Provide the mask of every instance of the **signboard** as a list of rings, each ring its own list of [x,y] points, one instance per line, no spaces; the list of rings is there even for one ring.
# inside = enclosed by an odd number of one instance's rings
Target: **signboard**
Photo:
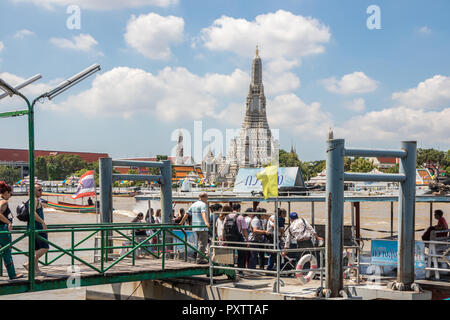
[[[197,247],[197,234],[193,231],[186,231],[187,241],[189,244],[195,248]],[[173,238],[173,243],[182,243],[182,245],[180,245],[174,246],[174,251],[179,253],[180,257],[180,258],[184,257],[185,247],[184,242],[183,242],[178,239],[174,237]],[[195,251],[191,248],[188,245],[187,249],[188,253],[188,257],[195,259]],[[185,240],[185,235],[182,231],[176,230],[172,232],[181,239]]]
[[[431,183],[432,179],[429,171],[427,170],[429,169],[417,169],[416,172],[416,185],[428,185]]]
[[[257,180],[256,174],[264,168],[240,168],[236,177],[233,192],[243,192],[247,193],[256,192],[262,192],[262,186],[261,181]],[[301,173],[300,168],[296,167],[279,167],[278,170],[278,188],[285,187],[304,186],[304,182]]]
[[[371,240],[371,264],[375,265],[386,266],[397,266],[398,245],[397,241],[383,240]],[[420,269],[425,268],[425,253],[424,255],[425,243],[416,241],[415,244],[415,268]]]

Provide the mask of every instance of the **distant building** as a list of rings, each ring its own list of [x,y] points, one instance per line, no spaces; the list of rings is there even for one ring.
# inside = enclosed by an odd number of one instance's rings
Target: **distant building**
[[[0,148],[0,165],[4,165],[21,168],[21,172],[22,178],[29,175],[29,168],[28,161],[29,161],[27,149],[12,149]],[[61,151],[57,151],[35,150],[35,158],[42,156],[55,156],[61,154],[73,155],[77,155],[81,157],[81,159],[89,163],[97,162],[101,158],[110,156],[106,153],[99,153],[77,152]]]
[[[179,182],[188,176],[189,174],[198,176],[198,178],[205,178],[200,165],[194,165],[193,162],[192,157],[186,156],[182,156],[180,157],[168,157],[168,160],[171,161],[172,167],[174,170],[174,175],[172,178],[172,182]],[[142,167],[134,167],[114,166],[114,170],[115,170],[122,174],[127,174],[130,169],[138,170],[139,174],[149,174],[148,168]],[[157,157],[143,157],[141,158],[136,158],[118,159],[118,160],[141,161],[157,161]],[[177,161],[183,163],[185,164],[177,164]]]
[[[376,167],[380,169],[386,169],[390,168],[395,167],[395,165],[399,163],[399,159],[398,158],[394,158],[376,157],[370,157],[369,159],[374,165]]]

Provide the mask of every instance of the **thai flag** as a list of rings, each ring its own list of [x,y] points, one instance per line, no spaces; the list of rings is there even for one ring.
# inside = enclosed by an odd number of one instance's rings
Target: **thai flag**
[[[88,196],[95,196],[95,184],[94,171],[90,170],[81,176],[77,190],[75,194],[71,196],[73,200],[74,199],[75,199]]]

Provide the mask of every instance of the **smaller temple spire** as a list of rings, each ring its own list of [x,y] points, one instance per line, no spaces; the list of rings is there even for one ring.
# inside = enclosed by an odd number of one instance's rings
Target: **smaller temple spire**
[[[256,47],[256,56],[259,56],[259,49],[257,44]]]

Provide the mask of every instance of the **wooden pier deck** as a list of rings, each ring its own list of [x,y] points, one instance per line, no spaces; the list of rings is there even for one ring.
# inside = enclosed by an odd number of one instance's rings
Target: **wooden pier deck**
[[[65,289],[77,281],[75,277],[79,277],[79,286],[88,286],[124,282],[148,280],[153,280],[192,276],[194,275],[209,274],[209,265],[203,265],[177,260],[166,260],[164,270],[162,268],[161,260],[157,259],[136,259],[134,267],[129,259],[119,263],[103,274],[99,273],[88,266],[75,264],[79,273],[75,274],[71,273],[71,265],[54,265],[46,267],[39,267],[43,274],[36,277],[35,291],[39,291],[57,289]],[[22,267],[16,266],[16,272],[25,274],[25,278],[14,280],[9,280],[4,269],[3,277],[0,277],[0,295],[23,293],[29,291],[29,283],[27,277],[28,272]],[[92,265],[100,269],[100,262]]]

